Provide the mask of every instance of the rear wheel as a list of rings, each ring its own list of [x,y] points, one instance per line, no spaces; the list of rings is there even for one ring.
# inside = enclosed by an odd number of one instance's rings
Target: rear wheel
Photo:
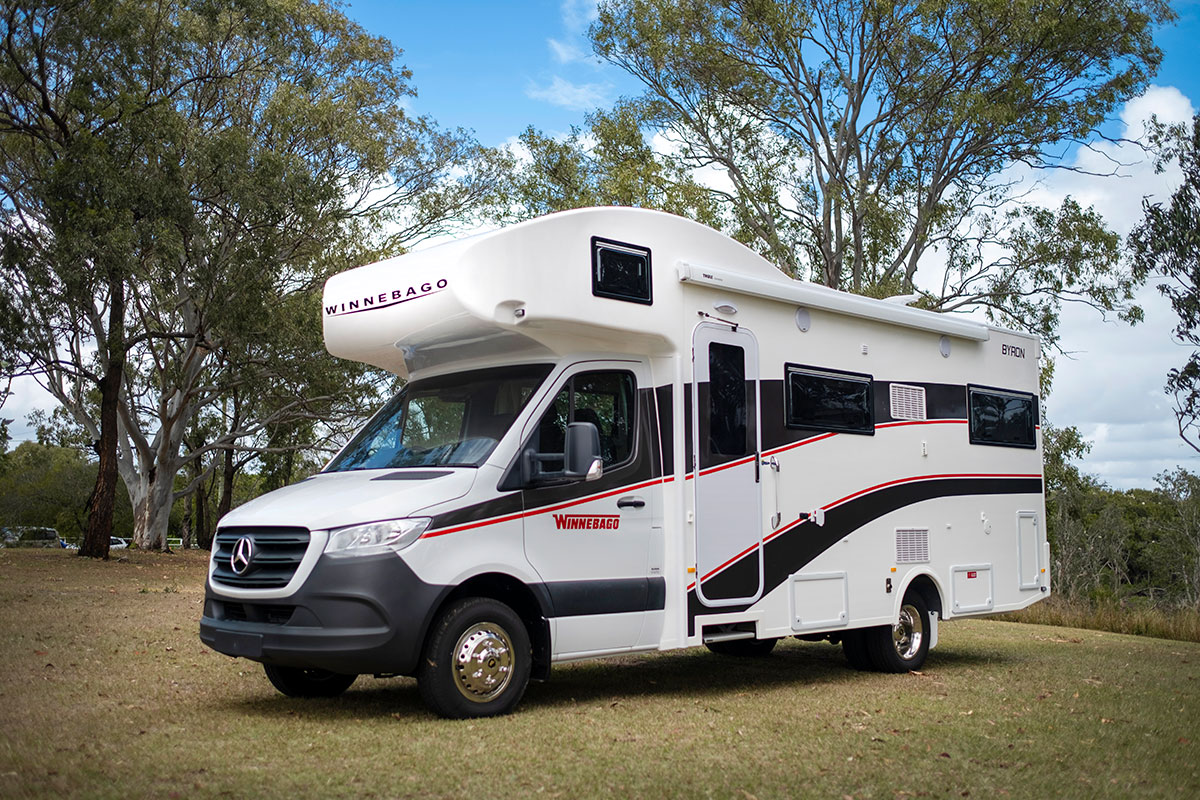
[[[779,640],[771,637],[770,639],[740,639],[705,643],[707,648],[712,652],[723,656],[746,657],[764,657],[770,655]]]
[[[873,667],[879,671],[899,673],[920,669],[927,656],[930,642],[928,632],[929,624],[927,604],[919,594],[909,594],[903,601],[897,622],[889,627],[867,629],[867,647]]]
[[[529,681],[532,659],[529,635],[523,622],[509,606],[488,598],[469,598],[453,604],[441,614],[430,633],[418,675],[418,688],[427,706],[442,717],[463,718],[494,716],[509,713],[521,699]]]
[[[331,672],[319,669],[309,669],[264,665],[264,672],[272,684],[283,694],[290,697],[334,697],[343,693],[356,680],[357,676]]]

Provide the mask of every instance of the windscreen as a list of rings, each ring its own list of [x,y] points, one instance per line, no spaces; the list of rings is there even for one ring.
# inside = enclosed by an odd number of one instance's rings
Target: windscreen
[[[479,466],[485,461],[550,371],[550,365],[520,365],[464,372],[411,382],[379,411],[324,471],[331,472],[371,469],[436,466]]]

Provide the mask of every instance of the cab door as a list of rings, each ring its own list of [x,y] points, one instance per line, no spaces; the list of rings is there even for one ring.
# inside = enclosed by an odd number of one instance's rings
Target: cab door
[[[526,557],[543,580],[553,613],[553,654],[558,657],[614,651],[638,646],[648,612],[662,612],[665,597],[662,577],[650,572],[650,546],[655,529],[661,530],[661,468],[654,430],[654,397],[647,363],[632,361],[590,361],[574,364],[559,376],[554,392],[534,414],[524,433],[524,449],[544,455],[562,452],[568,422],[591,422],[599,432],[603,473],[597,480],[535,482],[522,489]],[[552,473],[559,465],[543,461],[543,468]]]

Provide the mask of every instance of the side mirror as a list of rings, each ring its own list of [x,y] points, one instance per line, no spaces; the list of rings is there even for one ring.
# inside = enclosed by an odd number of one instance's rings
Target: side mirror
[[[601,477],[603,470],[599,434],[595,424],[588,422],[572,422],[567,427],[565,445],[563,478],[591,481]]]
[[[528,486],[562,481],[595,480],[602,476],[603,466],[598,429],[591,422],[575,422],[568,425],[566,432],[563,453],[540,453],[531,448],[524,451],[520,460],[521,478],[523,485]],[[562,470],[544,470],[543,464],[562,462]]]

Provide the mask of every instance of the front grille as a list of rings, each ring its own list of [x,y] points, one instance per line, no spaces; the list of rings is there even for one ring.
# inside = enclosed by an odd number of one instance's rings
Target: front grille
[[[279,588],[288,585],[306,552],[311,538],[308,529],[295,527],[228,527],[219,530],[214,543],[215,551],[215,568],[211,578],[214,582],[233,587],[244,588]],[[237,542],[244,537],[250,539],[253,545],[253,554],[249,568],[240,574],[234,571],[231,561]]]

